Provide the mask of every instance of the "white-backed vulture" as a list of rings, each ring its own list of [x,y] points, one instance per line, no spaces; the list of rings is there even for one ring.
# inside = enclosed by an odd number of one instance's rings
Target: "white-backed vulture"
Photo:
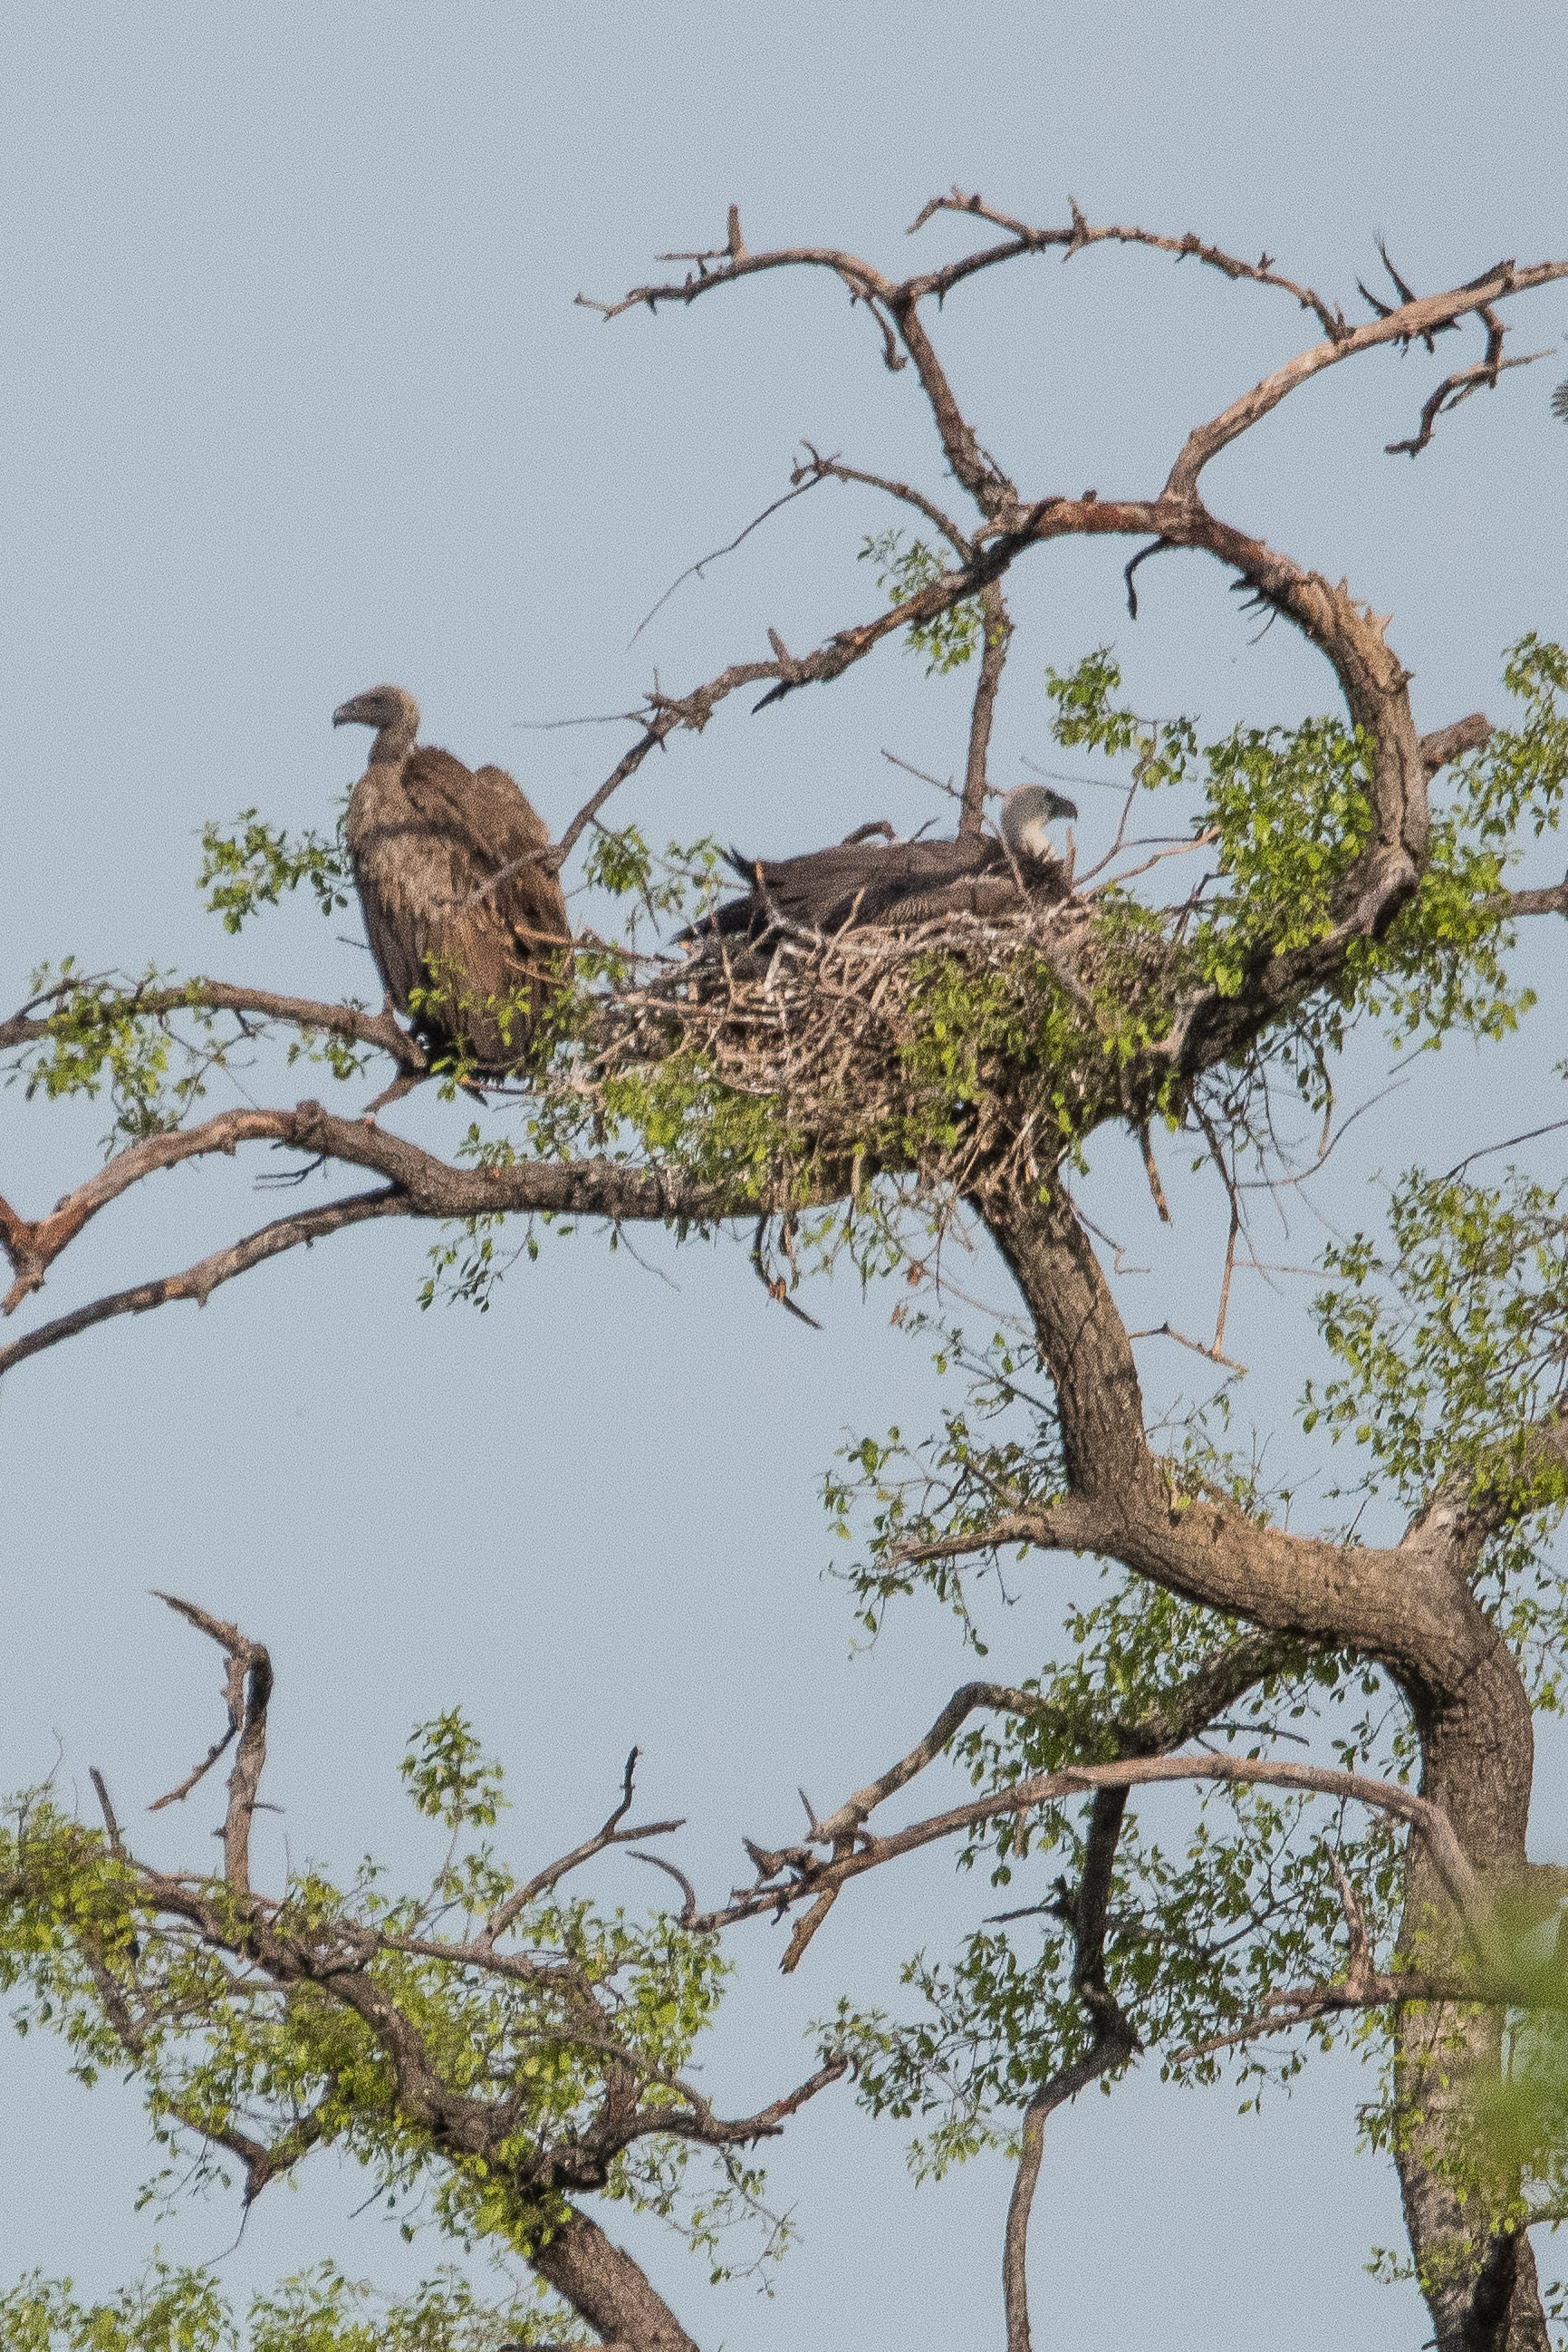
[[[483,1074],[503,1074],[524,1058],[540,1013],[561,975],[570,939],[559,877],[536,858],[549,844],[549,830],[510,775],[494,765],[472,772],[446,751],[415,744],[421,714],[413,697],[401,688],[382,686],[360,694],[334,711],[333,725],[361,724],[377,730],[366,772],[354,788],[347,813],[346,837],[370,944],[389,996],[437,1051],[455,1052]],[[416,1008],[415,991],[429,992]]]
[[[691,936],[758,936],[779,920],[818,932],[889,922],[907,923],[946,911],[998,912],[1019,900],[1020,885],[1027,895],[1061,898],[1070,878],[1049,834],[1051,824],[1077,815],[1074,804],[1041,784],[1017,786],[1003,798],[999,840],[977,833],[954,839],[872,841],[867,835],[892,832],[885,824],[862,827],[841,845],[775,862],[748,859],[732,849],[729,861],[749,887],[749,896],[727,902],[694,928]]]

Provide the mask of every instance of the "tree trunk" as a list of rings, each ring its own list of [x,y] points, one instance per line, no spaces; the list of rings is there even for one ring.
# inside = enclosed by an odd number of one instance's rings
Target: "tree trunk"
[[[1301,1633],[1385,1666],[1410,1701],[1422,1747],[1422,1792],[1445,1808],[1466,1854],[1482,1879],[1516,1880],[1523,1870],[1533,1765],[1532,1710],[1516,1661],[1477,1602],[1470,1585],[1483,1534],[1462,1502],[1433,1501],[1395,1548],[1333,1546],[1261,1526],[1235,1506],[1175,1507],[1147,1440],[1134,1349],[1092,1246],[1058,1181],[1030,1188],[1004,1178],[977,1202],[1025,1301],[1057,1397],[1069,1497],[1041,1522],[1040,1539],[1115,1559],[1167,1589],[1275,1632]],[[1435,2325],[1437,2352],[1546,2352],[1548,2338],[1530,2245],[1495,2221],[1500,2200],[1459,2193],[1449,2159],[1460,2104],[1473,2082],[1496,2074],[1500,2040],[1496,2013],[1410,2007],[1396,2025],[1396,2154],[1413,2253]],[[1457,1955],[1458,1923],[1418,1840],[1410,1840],[1401,1949],[1433,1966]]]
[[[590,2217],[572,2207],[564,2224],[548,2242],[529,2256],[531,2265],[600,2335],[606,2345],[625,2352],[699,2352],[695,2345],[633,2260],[616,2246]]]
[[[1462,2127],[1464,2101],[1474,2084],[1495,2074],[1500,2060],[1500,2024],[1497,2012],[1416,2005],[1400,2011],[1396,2032],[1396,2151],[1406,2220],[1420,2283],[1432,2315],[1437,2352],[1547,2352],[1549,2341],[1530,2242],[1498,2225],[1483,2197],[1459,2194],[1451,2167],[1455,2133]],[[1500,1640],[1493,1654],[1450,1701],[1416,1703],[1423,1755],[1422,1791],[1444,1807],[1477,1873],[1497,1879],[1516,1875],[1523,1864],[1534,1751],[1531,1708],[1513,1661]],[[1456,1948],[1453,1922],[1423,1847],[1410,1843],[1401,1952],[1440,1959]]]

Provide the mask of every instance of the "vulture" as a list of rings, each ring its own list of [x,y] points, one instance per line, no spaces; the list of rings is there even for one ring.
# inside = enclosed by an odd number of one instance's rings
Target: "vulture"
[[[1077,815],[1075,804],[1046,787],[1030,782],[1013,789],[1003,798],[999,839],[977,834],[939,840],[896,840],[885,823],[862,826],[839,845],[770,863],[729,852],[730,864],[750,886],[749,896],[721,904],[685,937],[758,937],[779,921],[827,934],[852,926],[916,922],[947,911],[994,913],[1017,904],[1019,894],[1064,897],[1070,877],[1048,831],[1052,823]]]
[[[389,996],[436,1051],[457,1053],[481,1074],[502,1075],[524,1059],[535,1025],[560,976],[570,940],[559,878],[536,855],[550,846],[548,828],[510,775],[494,765],[471,772],[447,751],[415,744],[421,716],[413,698],[402,688],[383,685],[356,696],[335,710],[332,723],[366,725],[377,730],[366,772],[353,789],[347,810],[346,840],[371,947]],[[415,990],[437,991],[436,1002],[413,1006]]]

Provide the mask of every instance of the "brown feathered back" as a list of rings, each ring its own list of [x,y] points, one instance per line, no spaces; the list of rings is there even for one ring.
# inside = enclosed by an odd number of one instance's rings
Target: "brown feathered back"
[[[414,1017],[433,1044],[462,1047],[481,1070],[497,1074],[515,1066],[526,1052],[540,1012],[564,970],[570,929],[558,876],[528,856],[549,845],[549,830],[512,778],[496,765],[471,772],[445,750],[421,746],[392,758],[375,758],[353,792],[347,813],[347,840],[371,946],[392,1002],[409,1013],[414,990],[434,990],[438,1001],[422,1006]]]

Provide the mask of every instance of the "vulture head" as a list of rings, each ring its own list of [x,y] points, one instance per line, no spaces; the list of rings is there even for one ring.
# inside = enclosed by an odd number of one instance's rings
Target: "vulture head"
[[[999,826],[1006,845],[1015,856],[1043,862],[1060,862],[1060,855],[1049,837],[1049,826],[1054,823],[1077,816],[1076,804],[1051,789],[1039,783],[1027,783],[1012,789],[1003,798]]]
[[[384,685],[366,690],[340,706],[333,713],[332,725],[362,724],[377,730],[377,739],[371,754],[371,762],[402,758],[414,745],[420,723],[420,709],[412,695],[397,686]]]

